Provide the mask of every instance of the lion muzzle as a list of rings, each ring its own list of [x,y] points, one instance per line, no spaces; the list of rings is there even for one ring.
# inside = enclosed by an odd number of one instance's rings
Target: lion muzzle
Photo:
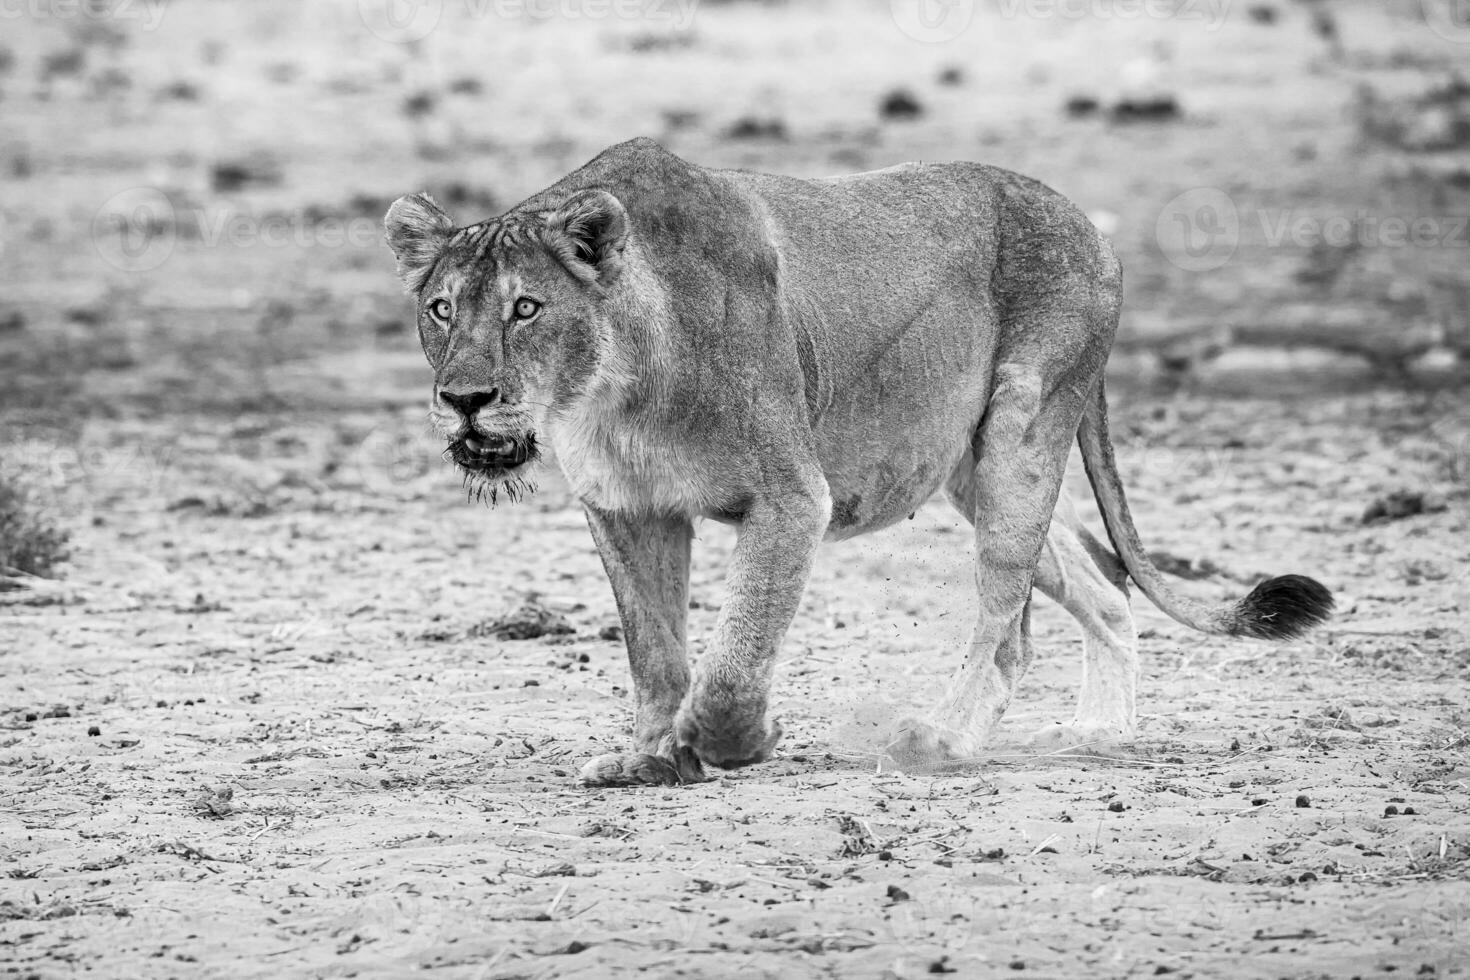
[[[470,472],[485,474],[515,470],[530,461],[537,453],[535,436],[529,433],[521,435],[499,434],[485,434],[475,430],[468,430],[449,443],[446,454],[454,464]]]

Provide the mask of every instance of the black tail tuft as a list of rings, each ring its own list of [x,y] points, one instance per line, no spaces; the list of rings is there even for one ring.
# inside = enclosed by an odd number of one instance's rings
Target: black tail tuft
[[[1329,591],[1316,580],[1301,575],[1285,575],[1263,581],[1237,603],[1230,618],[1228,632],[1232,635],[1275,640],[1290,639],[1301,635],[1329,618],[1335,603]]]

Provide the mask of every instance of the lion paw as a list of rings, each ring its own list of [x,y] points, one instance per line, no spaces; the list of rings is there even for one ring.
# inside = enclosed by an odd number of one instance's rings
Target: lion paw
[[[783,733],[780,724],[774,721],[759,721],[753,725],[733,725],[727,722],[717,726],[704,723],[692,712],[684,711],[675,722],[676,739],[681,749],[695,753],[702,762],[722,768],[735,768],[767,761]]]
[[[898,722],[893,737],[883,746],[886,758],[904,770],[958,769],[977,760],[978,748],[974,739],[960,732],[914,718],[907,718]]]
[[[685,750],[679,750],[672,761],[656,755],[637,753],[608,754],[596,757],[585,764],[579,775],[580,785],[590,788],[610,788],[640,786],[669,786],[706,781],[708,777],[704,773],[697,758]]]
[[[1123,745],[1131,739],[1131,734],[1120,726],[1111,726],[1073,723],[1069,725],[1059,724],[1047,725],[1026,738],[1026,747],[1040,754],[1072,755],[1109,757],[1118,755]]]

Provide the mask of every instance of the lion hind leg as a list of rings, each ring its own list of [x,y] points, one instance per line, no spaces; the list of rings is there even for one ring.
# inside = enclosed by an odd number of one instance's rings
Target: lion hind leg
[[[1046,547],[1037,568],[1035,587],[1064,608],[1077,621],[1083,632],[1082,676],[1076,712],[1070,724],[1048,726],[1032,736],[1031,745],[1041,751],[1105,753],[1133,736],[1136,729],[1136,698],[1139,669],[1136,631],[1119,562],[1081,525],[1069,500],[1062,498],[1050,527]]]
[[[969,651],[932,720],[904,720],[888,746],[887,755],[906,768],[944,766],[975,759],[998,724],[1034,655],[1029,630],[1029,602],[1036,569],[1045,545],[1071,445],[1092,380],[1077,363],[1060,367],[1043,353],[1043,363],[1004,363],[996,369],[996,385],[975,443],[981,449],[969,479],[959,481],[967,486],[976,547],[977,620]]]

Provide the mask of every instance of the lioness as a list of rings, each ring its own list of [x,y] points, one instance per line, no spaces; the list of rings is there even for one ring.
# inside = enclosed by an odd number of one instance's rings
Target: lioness
[[[580,775],[586,785],[669,784],[703,779],[702,764],[733,768],[767,759],[782,732],[766,713],[775,653],[795,613],[819,542],[880,529],[910,514],[941,486],[975,530],[977,592],[974,639],[945,700],[928,719],[901,721],[887,750],[901,765],[945,764],[975,756],[996,726],[1033,655],[1027,614],[1033,586],[1071,611],[1085,631],[1080,700],[1072,724],[1054,729],[1050,744],[1080,745],[1133,733],[1138,660],[1126,578],[1177,621],[1210,634],[1291,638],[1326,618],[1334,603],[1323,585],[1298,575],[1269,579],[1237,603],[1215,609],[1174,593],[1141,546],[1110,451],[1103,374],[1119,313],[1122,271],[1110,245],[1075,206],[1038,181],[974,163],[900,165],[876,172],[814,180],[703,168],[643,138],[616,146],[499,217],[461,228],[425,194],[403,197],[390,208],[385,225],[403,283],[417,299],[419,335],[435,376],[430,418],[454,462],[489,492],[524,490],[521,475],[548,443],[584,507],[623,620],[636,700],[633,752],[590,760]],[[692,521],[706,516],[740,529],[714,637],[692,676],[684,649]],[[1077,441],[1116,555],[1087,532],[1058,494],[1072,441]]]

